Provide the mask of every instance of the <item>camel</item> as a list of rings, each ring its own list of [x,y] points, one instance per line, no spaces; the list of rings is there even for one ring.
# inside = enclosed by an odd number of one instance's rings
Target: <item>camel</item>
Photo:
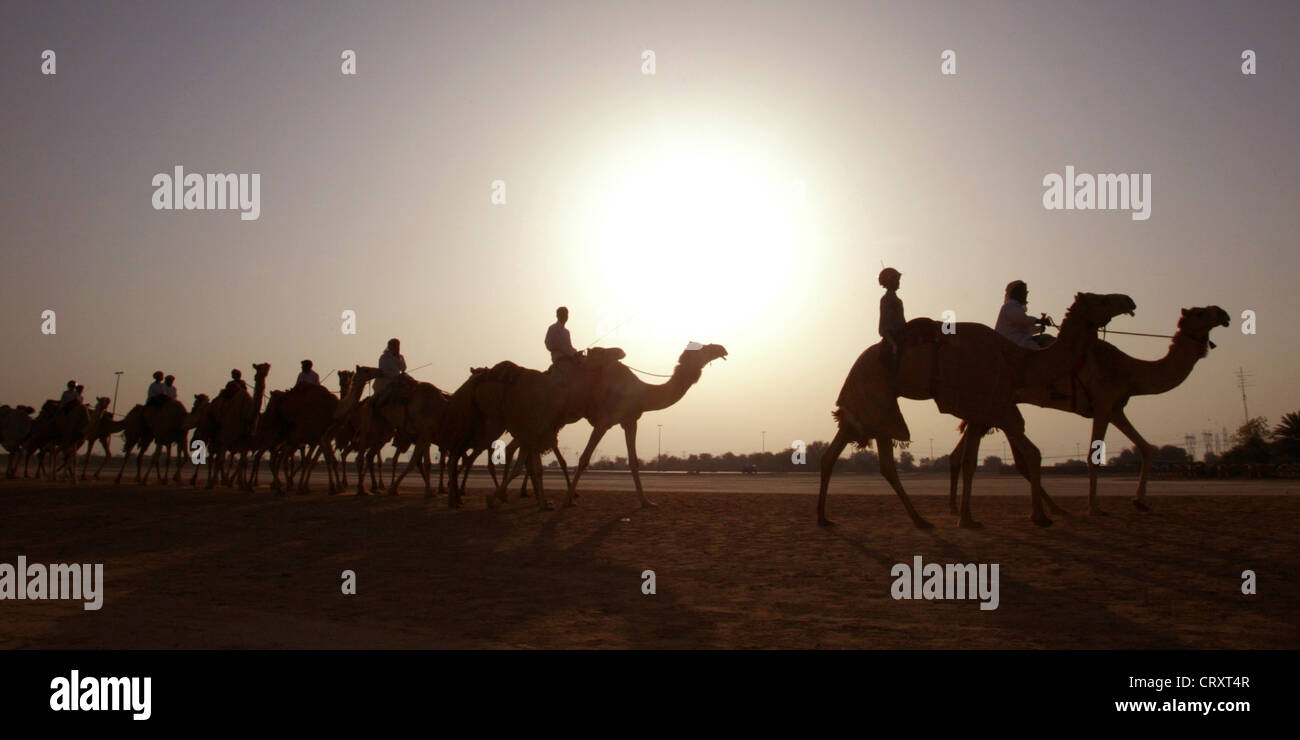
[[[338,451],[339,456],[340,486],[344,488],[348,487],[346,472],[348,455],[354,451],[352,441],[356,434],[356,430],[350,416],[341,420],[335,425],[332,437],[330,441]],[[347,395],[354,372],[341,369],[338,373],[339,383],[339,397],[342,398]]]
[[[623,428],[627,445],[629,465],[640,504],[644,509],[655,505],[643,493],[635,447],[638,420],[643,413],[667,408],[680,400],[701,377],[703,368],[715,359],[727,359],[726,349],[718,344],[687,348],[680,356],[673,373],[667,382],[655,385],[643,382],[628,368],[620,362],[603,380],[605,392],[588,397],[589,402],[583,410],[583,417],[594,427],[579,461],[579,465],[569,485],[569,506],[577,496],[577,484],[589,465],[591,457],[606,432],[616,423]],[[567,466],[557,450],[556,455],[562,469]],[[516,444],[513,440],[507,454],[508,461]]]
[[[1097,340],[1077,374],[1077,385],[1072,387],[1071,381],[1058,379],[1053,387],[1027,387],[1017,392],[1016,401],[1073,413],[1093,420],[1090,440],[1103,440],[1109,423],[1113,423],[1139,450],[1143,462],[1133,505],[1141,511],[1150,511],[1145,501],[1147,480],[1157,449],[1141,437],[1127,417],[1124,409],[1132,396],[1161,394],[1170,391],[1186,379],[1197,362],[1206,356],[1212,345],[1208,335],[1214,327],[1230,325],[1230,316],[1218,306],[1183,308],[1176,331],[1165,357],[1154,361],[1139,360],[1131,357],[1108,342]],[[957,480],[963,469],[966,437],[964,433],[950,456],[950,508],[957,514],[956,497]],[[1089,471],[1089,513],[1095,515],[1103,513],[1097,502],[1097,465],[1089,453],[1087,460]]]
[[[283,397],[286,391],[271,391],[265,408],[258,417],[249,446],[250,451],[253,455],[251,472],[241,489],[252,492],[255,488],[259,465],[263,454],[268,454],[273,477],[272,490],[281,491],[281,485],[278,475],[279,457],[283,454],[282,445],[288,433],[288,426],[281,412]]]
[[[51,460],[50,477],[56,481],[60,468],[67,472],[72,482],[76,485],[75,454],[85,439],[85,431],[90,415],[84,404],[79,403],[64,408],[56,400],[47,400],[33,423],[25,445],[28,461],[33,452],[38,453],[38,476],[43,466],[45,453],[49,451]],[[62,465],[57,464],[60,452],[64,456]]]
[[[635,446],[638,420],[645,412],[663,409],[677,403],[700,378],[704,367],[716,359],[727,359],[727,350],[720,345],[710,344],[694,348],[690,345],[681,354],[670,378],[663,384],[649,384],[642,381],[622,363],[617,363],[601,378],[604,384],[603,393],[590,395],[581,415],[594,427],[570,484],[568,504],[572,505],[578,483],[589,464],[596,447],[606,432],[616,423],[624,429],[629,465],[640,504],[643,508],[653,506],[643,492]]]
[[[0,443],[9,453],[6,470],[6,478],[15,478],[18,459],[24,443],[32,429],[34,408],[29,406],[23,406],[11,407],[3,404],[0,408]]]
[[[293,451],[304,445],[306,449],[298,475],[298,492],[304,494],[309,492],[308,481],[317,455],[322,452],[326,458],[329,477],[329,493],[337,493],[335,474],[337,465],[330,440],[341,420],[335,418],[334,413],[340,402],[329,390],[318,384],[310,383],[298,383],[280,397],[280,407],[278,413],[287,431],[281,444],[288,453],[279,457],[285,466]],[[353,392],[359,397],[360,386]],[[277,477],[273,462],[273,477]]]
[[[227,454],[233,462],[234,454],[239,453],[240,457],[235,473],[229,477],[237,481],[242,487],[249,447],[265,390],[265,382],[271,366],[267,362],[252,365],[255,371],[253,397],[244,387],[233,388],[228,385],[210,404],[215,426],[209,446],[209,453],[213,460],[208,476],[207,488],[213,488],[219,476],[228,483],[225,467]]]
[[[175,445],[177,452],[177,467],[173,482],[180,484],[183,463],[187,456],[186,444],[189,430],[195,427],[208,412],[209,400],[207,394],[196,394],[191,410],[187,412],[183,404],[175,399],[168,398],[165,402],[155,406],[146,404],[143,413],[143,422],[154,442],[154,453],[149,467],[145,470],[143,483],[147,484],[150,471],[159,469],[160,483],[166,483],[170,466],[171,448]],[[159,458],[163,450],[167,451],[167,467],[158,469]]]
[[[1018,346],[985,325],[967,322],[957,323],[953,334],[944,334],[933,320],[922,318],[907,322],[896,371],[892,379],[881,355],[881,343],[871,346],[857,358],[841,390],[833,415],[839,426],[822,459],[817,523],[826,527],[834,523],[825,515],[828,486],[837,460],[848,442],[864,447],[876,442],[882,476],[890,483],[916,528],[933,527],[917,513],[899,480],[893,455],[893,442],[909,442],[910,433],[898,407],[898,398],[934,399],[940,411],[960,417],[972,427],[999,428],[1006,433],[1021,472],[1031,483],[1031,520],[1040,527],[1052,524],[1042,509],[1045,497],[1040,478],[1041,454],[1024,433],[1024,421],[1015,404],[1015,391],[1026,386],[1046,385],[1059,377],[1066,377],[1096,341],[1096,330],[1118,315],[1136,311],[1134,301],[1126,295],[1078,293],[1062,324],[1058,339],[1046,349],[1029,350]],[[973,464],[966,472],[961,521],[963,528],[980,526],[970,517],[969,487]],[[965,449],[968,460],[979,451],[974,441]]]
[[[136,461],[137,465],[136,482],[142,484],[142,459],[146,450],[153,441],[144,421],[145,406],[137,403],[120,422],[108,422],[108,428],[116,427],[123,432],[124,441],[123,448],[123,461],[113,484],[118,485],[129,461],[132,450],[138,448]]]
[[[107,463],[111,453],[108,445],[108,441],[111,434],[103,431],[111,399],[106,397],[97,397],[95,406],[90,413],[90,418],[86,428],[87,451],[80,478],[84,481],[88,479],[87,472],[95,443],[99,442],[105,453],[104,461],[96,472],[96,480],[100,469]]]
[[[411,438],[413,446],[411,458],[405,470],[390,481],[388,496],[397,495],[399,483],[414,468],[419,467],[424,483],[426,496],[432,496],[429,471],[430,449],[439,432],[439,428],[451,396],[431,383],[417,381],[405,375],[392,382],[401,384],[386,403],[379,409],[372,409],[373,414],[394,430],[394,436],[400,436],[403,432]],[[364,371],[368,377],[378,369],[357,367],[358,376]],[[367,450],[367,457],[372,451],[377,453],[377,449]]]
[[[521,449],[524,465],[533,484],[540,509],[551,508],[542,488],[541,454],[556,448],[558,431],[566,424],[582,418],[597,398],[608,392],[609,386],[605,378],[612,375],[617,364],[625,355],[621,348],[590,348],[580,361],[558,363],[546,372],[521,367],[509,361],[499,363],[485,373],[473,377],[469,406],[455,413],[454,425],[461,439],[456,446],[444,449],[444,457],[450,451],[452,491],[448,505],[459,506],[456,467],[463,451],[470,448],[461,445],[473,437],[499,436],[498,430],[508,431]],[[489,497],[489,506],[505,499],[505,486],[509,483],[508,467],[495,497]]]

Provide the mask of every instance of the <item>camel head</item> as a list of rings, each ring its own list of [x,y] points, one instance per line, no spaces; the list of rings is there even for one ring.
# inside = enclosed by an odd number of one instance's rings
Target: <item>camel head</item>
[[[716,344],[699,345],[695,342],[690,342],[679,358],[678,363],[700,368],[719,358],[725,360],[728,354],[723,346]]]
[[[1093,328],[1105,326],[1115,317],[1122,314],[1135,315],[1136,304],[1129,296],[1122,294],[1110,294],[1076,293],[1073,303],[1067,311],[1066,318],[1077,317],[1086,321]]]
[[[1202,343],[1202,357],[1208,349],[1215,346],[1209,339],[1209,334],[1212,329],[1219,326],[1226,327],[1230,326],[1230,317],[1224,310],[1217,306],[1183,308],[1178,323],[1178,335],[1187,337]]]
[[[95,410],[99,411],[107,409],[111,403],[111,399],[107,397],[97,397],[96,399]]]
[[[31,414],[35,413],[35,409],[33,407],[24,405],[16,406],[16,410],[22,413],[22,414],[30,416]]]
[[[356,365],[353,376],[353,382],[364,384],[382,376],[381,371],[376,367]]]
[[[254,376],[255,380],[264,380],[267,376],[271,367],[269,363],[256,363],[252,365],[255,372]]]

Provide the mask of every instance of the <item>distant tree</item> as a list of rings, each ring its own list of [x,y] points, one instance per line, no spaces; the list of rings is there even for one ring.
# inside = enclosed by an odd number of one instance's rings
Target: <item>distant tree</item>
[[[1157,451],[1155,460],[1159,462],[1170,462],[1183,463],[1189,461],[1189,457],[1185,449],[1172,445],[1162,445]]]
[[[1221,462],[1227,464],[1263,464],[1271,461],[1272,455],[1268,440],[1271,434],[1265,417],[1255,417],[1241,425],[1234,436],[1235,446],[1223,454]]]
[[[1135,448],[1125,448],[1116,456],[1111,458],[1107,463],[1108,467],[1124,468],[1140,466],[1141,457]]]
[[[899,469],[903,472],[912,472],[916,470],[916,467],[912,453],[905,450],[899,455]]]
[[[997,456],[989,456],[984,459],[982,466],[985,472],[994,473],[1001,473],[1002,459]]]
[[[1273,452],[1281,460],[1292,462],[1300,461],[1300,412],[1291,412],[1283,416],[1279,424],[1274,429],[1272,433]]]

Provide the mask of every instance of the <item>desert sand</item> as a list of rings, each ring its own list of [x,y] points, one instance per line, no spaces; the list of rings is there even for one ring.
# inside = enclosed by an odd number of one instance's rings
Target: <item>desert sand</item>
[[[626,473],[596,473],[587,478],[577,507],[543,512],[515,491],[504,509],[485,509],[486,479],[474,477],[464,510],[448,510],[444,496],[426,500],[418,486],[405,485],[401,496],[327,496],[320,484],[307,496],[149,486],[0,481],[0,562],[103,562],[106,593],[101,611],[85,611],[79,601],[0,602],[0,648],[57,649],[92,648],[565,648],[1065,648],[1300,648],[1300,542],[1300,481],[1153,481],[1147,515],[1131,507],[1132,478],[1105,478],[1100,485],[1107,516],[1086,516],[1086,478],[1046,478],[1045,486],[1068,512],[1047,529],[1031,524],[1026,484],[1016,476],[978,476],[973,510],[986,529],[960,530],[946,505],[946,477],[916,474],[903,478],[934,530],[915,530],[880,476],[838,474],[832,484],[829,512],[837,527],[816,526],[816,475],[645,475],[655,509],[638,509]],[[901,601],[890,598],[891,566],[918,556],[937,563],[999,563],[1000,605],[982,612],[975,601]],[[1258,594],[1242,594],[1242,570],[1257,573]],[[343,570],[356,571],[357,594],[341,593]],[[642,594],[642,571],[654,570],[657,594]]]

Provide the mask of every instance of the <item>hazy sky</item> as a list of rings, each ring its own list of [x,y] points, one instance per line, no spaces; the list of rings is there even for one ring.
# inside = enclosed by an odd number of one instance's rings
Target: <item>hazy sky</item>
[[[549,361],[541,340],[558,304],[570,306],[573,343],[623,346],[630,366],[666,374],[688,340],[722,343],[730,351],[676,407],[643,418],[639,452],[651,458],[662,423],[664,451],[757,451],[765,429],[768,449],[833,436],[832,406],[852,361],[876,336],[880,261],[900,269],[906,313],[993,323],[1008,280],[1030,283],[1030,310],[1061,318],[1075,291],[1128,292],[1139,308],[1112,328],[1171,333],[1181,306],[1221,305],[1235,322],[1212,335],[1218,346],[1173,393],[1132,401],[1128,415],[1149,440],[1165,443],[1243,421],[1233,375],[1239,366],[1254,374],[1249,412],[1276,418],[1300,407],[1295,286],[1300,266],[1299,3],[458,2],[262,2],[9,3],[0,17],[0,237],[3,242],[1,402],[38,404],[74,377],[93,395],[113,395],[113,370],[125,371],[118,407],[141,401],[153,369],[174,373],[184,401],[219,389],[231,368],[271,362],[270,387],[288,388],[305,356],[322,372],[376,362],[389,336],[398,336],[416,377],[453,391],[475,367],[507,359],[543,369]],[[197,173],[260,173],[261,215],[153,210],[151,178],[178,165]],[[1151,219],[1135,222],[1126,211],[1045,211],[1042,178],[1070,166],[1088,173],[1151,173]],[[1029,433],[1050,459],[1087,444],[1088,421],[1024,406]],[[956,422],[927,402],[902,402],[920,457],[951,448]],[[1117,337],[1115,343],[1138,358],[1161,357],[1167,340]],[[579,448],[590,428],[583,422],[561,434],[562,445]],[[340,73],[342,50],[356,50],[358,75]],[[1258,335],[1239,332],[1244,309],[1258,313]],[[57,335],[41,334],[41,311],[57,311]],[[944,49],[956,52],[957,75],[939,74]],[[357,311],[357,334],[339,332],[344,309]],[[44,49],[57,53],[57,75],[40,74]],[[1242,50],[1256,52],[1258,74],[1242,75]],[[600,453],[622,454],[622,435],[610,435]],[[505,181],[506,204],[492,204],[493,180]],[[643,50],[655,52],[655,75],[643,75]],[[1127,441],[1111,430],[1111,454]]]

